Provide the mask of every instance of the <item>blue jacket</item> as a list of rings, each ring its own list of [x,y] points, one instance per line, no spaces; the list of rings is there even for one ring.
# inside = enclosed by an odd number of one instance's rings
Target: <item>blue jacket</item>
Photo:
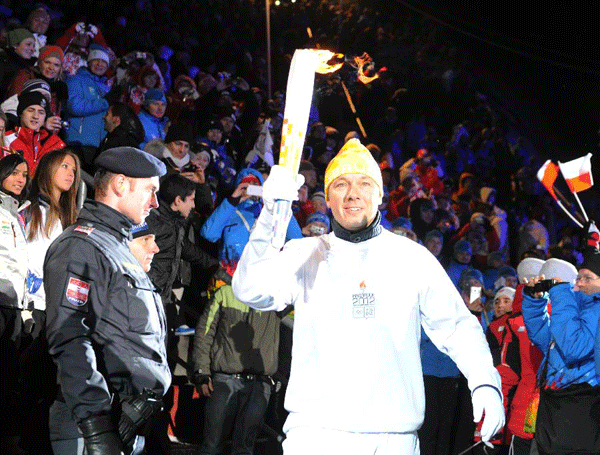
[[[249,201],[240,202],[237,207],[231,204],[228,199],[224,199],[222,203],[218,206],[204,224],[200,233],[207,240],[214,243],[222,239],[223,243],[219,256],[220,260],[229,263],[237,263],[249,238],[250,232],[260,212],[260,203],[253,204]],[[302,237],[301,229],[292,215],[287,231],[286,240]],[[250,168],[245,168],[238,175],[236,185],[248,174],[252,174],[258,177],[262,184],[263,180],[260,172]]]
[[[562,283],[555,286],[542,298],[536,299],[523,294],[522,312],[529,339],[545,354],[538,373],[538,379],[541,374],[549,354],[546,384],[551,388],[563,388],[570,385],[586,382],[593,386],[599,383],[595,368],[594,351],[598,322],[600,315],[600,293],[589,295],[574,290],[569,283]],[[548,297],[552,304],[551,316],[547,311]]]
[[[452,359],[447,355],[438,350],[438,349],[429,338],[423,329],[421,329],[421,336],[420,349],[423,375],[444,378],[450,377],[457,378],[460,376],[460,371]]]
[[[151,141],[157,139],[164,139],[166,135],[165,127],[169,120],[166,116],[159,119],[149,114],[143,109],[141,109],[138,114],[139,119],[144,128],[144,138],[139,147],[143,149],[146,144]]]
[[[471,265],[467,264],[462,264],[453,259],[452,258],[451,262],[446,269],[446,271],[449,276],[451,280],[460,292],[459,285],[459,280],[462,272]]]
[[[68,93],[69,95],[65,110],[70,122],[67,132],[67,143],[79,142],[83,145],[98,147],[105,134],[103,117],[109,107],[109,102],[103,97],[109,92],[109,88],[104,77],[95,76],[85,67],[80,67],[76,74],[67,79]]]

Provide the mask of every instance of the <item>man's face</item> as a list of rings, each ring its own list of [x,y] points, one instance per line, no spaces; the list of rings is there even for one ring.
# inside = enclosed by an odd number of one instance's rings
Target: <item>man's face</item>
[[[221,130],[216,128],[214,128],[207,131],[207,138],[217,144],[221,142],[222,137],[222,133],[223,134]]]
[[[459,251],[454,254],[456,261],[462,264],[467,264],[471,261],[472,255],[470,252],[466,251]]]
[[[583,268],[579,270],[577,277],[575,281],[575,285],[574,290],[577,291],[578,290],[582,292],[587,295],[591,295],[600,292],[600,277],[590,270]]]
[[[41,106],[37,105],[31,105],[26,108],[22,113],[20,118],[21,126],[31,129],[38,132],[43,125],[45,121],[46,117],[46,113],[45,109]]]
[[[149,234],[134,239],[129,242],[129,246],[131,251],[141,265],[145,272],[150,271],[153,255],[160,251],[155,241],[155,234]]]
[[[185,157],[189,152],[190,147],[189,142],[181,140],[175,140],[177,141],[172,141],[165,144],[169,151],[170,151],[174,158],[181,159]]]
[[[126,176],[124,186],[124,195],[120,199],[117,210],[126,216],[135,224],[141,224],[149,214],[151,209],[158,207],[158,202],[156,194],[159,187],[159,177],[143,178],[127,178]]]
[[[46,78],[52,80],[56,78],[59,75],[61,67],[61,62],[58,57],[50,56],[43,60],[38,62],[38,66],[42,75]]]
[[[429,239],[425,245],[428,250],[435,256],[437,257],[441,253],[443,244],[440,238],[435,236],[430,238]]]
[[[99,59],[92,59],[88,64],[89,69],[91,73],[95,75],[100,77],[104,75],[107,71],[108,67],[107,63],[103,60]]]
[[[149,103],[148,102],[147,109],[149,114],[156,118],[161,118],[164,116],[166,109],[166,103],[165,103],[161,101],[153,101]]]
[[[315,188],[317,185],[317,174],[315,170],[309,169],[308,170],[304,170],[299,172],[305,177],[305,183],[309,189]]]
[[[220,122],[223,128],[223,130],[225,134],[229,134],[232,130],[235,124],[232,118],[227,116],[220,119]]]
[[[346,174],[339,177],[332,182],[328,189],[328,198],[327,205],[332,211],[334,219],[344,228],[350,231],[358,231],[368,226],[376,217],[378,208],[382,201],[379,188],[373,179],[367,176],[360,174]]]
[[[117,116],[114,116],[112,112],[112,108],[109,108],[103,118],[104,120],[104,129],[109,133],[115,130],[118,125],[119,127],[121,118]]]
[[[172,207],[174,211],[179,212],[182,217],[187,218],[191,212],[195,207],[195,190],[194,192],[182,200],[178,195],[173,203]]]

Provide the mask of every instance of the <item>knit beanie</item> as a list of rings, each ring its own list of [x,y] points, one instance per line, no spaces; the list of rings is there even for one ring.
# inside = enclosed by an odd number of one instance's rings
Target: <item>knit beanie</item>
[[[51,45],[46,45],[41,48],[39,52],[38,61],[42,61],[50,57],[55,57],[59,59],[62,65],[64,58],[64,54],[61,48],[57,46]]]
[[[573,283],[577,275],[577,270],[575,266],[567,261],[555,258],[552,258],[545,261],[540,270],[539,274],[544,275],[545,279],[551,279],[556,277],[566,282]],[[591,269],[593,272],[600,276],[600,267],[598,267],[598,272]],[[600,266],[600,262],[597,264]]]
[[[110,64],[110,57],[108,52],[105,48],[98,44],[92,43],[90,46],[88,55],[87,60],[88,63],[95,59],[102,60],[108,65]]]
[[[47,98],[50,99],[51,95],[51,90],[49,84],[45,81],[41,79],[30,79],[23,84],[20,95],[30,92],[35,91],[42,93],[47,94]]]
[[[484,281],[482,273],[477,269],[469,267],[464,269],[460,276],[459,281],[459,288],[464,289],[468,283],[468,280],[475,279],[481,283],[485,282]]]
[[[535,277],[539,275],[544,262],[542,259],[529,257],[524,259],[517,265],[517,274],[519,281],[522,281],[524,278],[528,280]]]
[[[25,28],[18,28],[8,32],[8,41],[11,46],[16,48],[23,40],[30,38],[34,38],[32,32]]]
[[[167,101],[164,93],[161,89],[152,88],[147,91],[144,96],[144,102],[142,102],[146,105],[152,102],[156,102],[158,101],[166,103]]]
[[[443,242],[443,236],[439,230],[435,229],[426,233],[424,239],[423,244],[426,245],[429,240],[433,238],[437,238],[441,241]]]
[[[412,224],[411,220],[405,217],[397,217],[392,223],[392,228],[403,228],[407,229],[412,230]]]
[[[517,272],[513,267],[509,266],[503,266],[505,267],[501,267],[498,271],[498,276],[501,277],[505,277],[509,276],[511,277],[518,278]]]
[[[306,225],[308,225],[314,222],[320,222],[327,226],[328,231],[330,228],[330,221],[329,217],[325,214],[321,212],[315,211],[317,212],[314,212],[307,218]]]
[[[509,297],[511,300],[514,300],[515,293],[515,289],[510,287],[504,287],[500,288],[496,293],[494,297],[494,300],[501,296],[505,296]]]
[[[328,199],[328,189],[331,183],[340,176],[348,174],[361,174],[372,178],[378,186],[380,198],[383,196],[383,186],[381,170],[369,151],[358,139],[350,139],[342,148],[339,152],[329,163],[326,169],[324,178],[325,194]]]
[[[40,106],[45,109],[47,116],[49,113],[49,103],[46,97],[42,93],[35,91],[31,92],[21,93],[18,97],[17,117],[21,118],[21,115],[25,109],[32,105],[36,105]]]
[[[472,248],[471,244],[467,240],[461,239],[455,243],[453,250],[454,254],[456,254],[462,252],[467,252],[472,255]]]
[[[173,123],[169,128],[167,132],[164,140],[165,144],[176,141],[184,141],[191,145],[194,141],[194,137],[190,125],[183,123]]]

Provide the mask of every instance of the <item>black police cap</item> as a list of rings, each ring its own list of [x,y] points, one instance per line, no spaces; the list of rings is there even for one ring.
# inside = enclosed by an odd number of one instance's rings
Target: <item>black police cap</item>
[[[106,169],[111,172],[137,178],[146,178],[158,176],[163,176],[166,172],[166,167],[164,163],[152,155],[139,149],[132,147],[115,147],[104,151],[98,155],[94,162],[95,166]]]

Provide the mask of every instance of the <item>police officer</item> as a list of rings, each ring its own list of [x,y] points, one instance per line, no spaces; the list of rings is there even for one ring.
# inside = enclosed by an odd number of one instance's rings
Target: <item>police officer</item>
[[[98,169],[94,177],[95,199],[85,203],[75,224],[67,229],[49,248],[44,264],[45,288],[47,299],[47,334],[50,353],[58,368],[57,376],[60,390],[50,412],[50,436],[55,455],[71,454],[108,455],[139,452],[142,438],[136,436],[149,419],[162,408],[161,399],[172,381],[165,350],[166,319],[160,298],[148,276],[128,247],[132,226],[143,222],[151,209],[158,206],[156,195],[160,178],[166,171],[164,164],[149,154],[133,147],[117,147],[102,152],[94,162]]]

